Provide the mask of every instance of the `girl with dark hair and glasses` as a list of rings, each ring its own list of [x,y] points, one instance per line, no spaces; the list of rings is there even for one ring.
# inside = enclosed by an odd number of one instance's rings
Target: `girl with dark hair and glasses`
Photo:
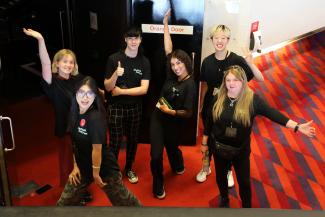
[[[184,122],[185,119],[192,116],[196,97],[196,86],[192,74],[191,60],[188,54],[182,50],[178,50],[172,51],[173,47],[171,38],[168,27],[168,20],[170,16],[170,10],[168,10],[165,15],[163,20],[164,26],[164,43],[165,53],[167,57],[167,71],[166,80],[162,88],[159,100],[151,117],[150,130],[151,154],[151,162],[150,162],[153,179],[153,193],[156,198],[161,199],[165,198],[166,194],[164,186],[163,169],[163,152],[165,146],[168,158],[171,168],[175,174],[180,175],[185,172],[184,162],[181,150],[179,148],[179,139]]]
[[[210,39],[215,51],[214,53],[206,57],[203,61],[201,67],[200,81],[201,83],[201,105],[200,107],[201,111],[201,115],[203,123],[205,122],[207,114],[207,109],[213,98],[216,95],[223,80],[224,72],[226,68],[232,65],[237,65],[241,66],[244,70],[248,81],[254,78],[258,81],[263,81],[264,79],[262,74],[258,68],[254,64],[252,55],[248,50],[245,58],[240,56],[235,53],[228,50],[227,46],[230,40],[231,34],[230,30],[227,26],[223,25],[219,25],[214,27],[213,27],[210,33]],[[197,175],[196,180],[199,182],[204,182],[209,174],[211,173],[210,162],[211,155],[208,151],[203,154],[204,163],[201,170]],[[229,164],[228,179],[228,184],[229,188],[234,186],[234,182],[231,170],[231,164]]]
[[[232,66],[225,71],[225,75],[216,98],[209,108],[207,115],[202,143],[209,144],[201,151],[207,151],[209,148],[213,154],[215,165],[216,179],[220,194],[220,198],[219,207],[229,207],[228,189],[227,182],[228,163],[232,162],[236,175],[239,186],[239,192],[243,208],[250,208],[252,195],[251,191],[250,174],[250,137],[255,117],[259,115],[266,117],[274,122],[291,129],[297,133],[301,133],[309,137],[315,137],[315,129],[312,125],[312,121],[300,124],[290,119],[275,109],[271,107],[248,87],[246,74],[243,68],[239,66]]]
[[[107,147],[107,130],[105,118],[105,110],[94,79],[88,76],[83,79],[78,85],[71,105],[71,117],[69,129],[72,135],[72,139],[74,147],[74,166],[69,176],[69,179],[65,186],[60,198],[57,203],[58,206],[76,205],[80,205],[79,200],[89,185],[93,182],[103,190],[111,202],[113,206],[142,206],[139,201],[124,185],[122,181],[122,175],[118,166],[116,157],[111,149]]]

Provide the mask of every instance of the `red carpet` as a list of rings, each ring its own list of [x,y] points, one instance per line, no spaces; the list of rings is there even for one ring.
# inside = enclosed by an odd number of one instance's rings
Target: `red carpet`
[[[257,64],[266,78],[264,83],[250,82],[253,89],[267,100],[270,104],[299,122],[314,119],[317,130],[317,139],[309,139],[277,125],[264,118],[258,118],[255,123],[252,139],[251,171],[253,194],[253,207],[260,208],[273,208],[315,210],[325,210],[325,129],[324,125],[325,117],[325,63],[325,33],[322,32],[255,59]],[[14,205],[40,206],[54,205],[62,190],[58,186],[57,142],[53,134],[53,117],[51,106],[45,97],[41,97],[11,106],[4,115],[13,117],[17,146],[17,150],[7,156],[10,177],[12,185],[20,185],[29,181],[33,180],[41,186],[49,183],[53,188],[42,194],[31,194],[20,199],[14,198]],[[186,171],[183,175],[174,175],[170,169],[165,155],[165,184],[167,196],[165,200],[156,200],[151,193],[151,175],[149,165],[149,155],[150,147],[147,143],[139,146],[134,168],[139,177],[139,184],[130,184],[125,179],[125,184],[135,193],[145,206],[194,207],[216,207],[218,192],[213,171],[205,183],[200,184],[195,181],[195,177],[201,166],[201,155],[199,145],[192,147],[181,147],[184,156]],[[105,196],[96,186],[92,185],[90,189],[95,200],[87,205],[91,206],[105,206],[109,203]],[[230,193],[231,207],[240,207],[237,183]],[[122,169],[125,161],[125,154],[123,151],[119,161]],[[201,143],[199,137],[197,145]]]

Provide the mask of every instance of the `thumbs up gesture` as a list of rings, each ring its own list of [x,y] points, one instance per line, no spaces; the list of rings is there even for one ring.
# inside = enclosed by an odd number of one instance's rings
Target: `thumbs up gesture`
[[[124,73],[124,69],[125,68],[121,67],[121,63],[122,62],[118,61],[118,65],[116,71],[114,72],[118,75],[116,76],[122,76]]]

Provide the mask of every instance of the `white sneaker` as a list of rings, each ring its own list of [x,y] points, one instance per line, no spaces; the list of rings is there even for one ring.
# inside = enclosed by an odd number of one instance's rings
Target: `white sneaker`
[[[196,178],[197,181],[201,183],[205,181],[206,181],[207,177],[207,176],[211,174],[211,171],[210,166],[208,171],[204,171],[203,169],[203,167],[197,175]]]
[[[231,169],[230,171],[229,169],[227,176],[228,184],[228,188],[230,188],[234,187],[234,179],[232,173]]]

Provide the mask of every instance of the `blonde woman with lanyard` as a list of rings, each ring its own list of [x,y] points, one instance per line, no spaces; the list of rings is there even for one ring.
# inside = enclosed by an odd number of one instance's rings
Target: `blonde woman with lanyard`
[[[254,120],[257,115],[261,115],[266,117],[272,121],[291,129],[295,132],[299,132],[309,137],[315,137],[315,129],[312,125],[312,121],[300,124],[290,119],[277,110],[271,107],[261,98],[251,90],[247,84],[247,79],[244,71],[242,67],[235,65],[227,69],[215,102],[211,104],[205,126],[201,149],[204,153],[209,148],[213,154],[215,165],[216,179],[221,198],[220,197],[219,207],[229,207],[228,189],[227,182],[227,176],[228,166],[231,161],[234,167],[239,187],[239,192],[242,203],[242,207],[247,208],[251,208],[251,201],[250,164],[250,137]]]
[[[224,70],[228,67],[232,65],[237,65],[241,66],[244,70],[248,81],[254,78],[255,80],[260,81],[264,80],[263,76],[259,69],[255,66],[253,62],[253,58],[251,53],[247,51],[246,57],[244,58],[240,56],[235,53],[228,50],[227,46],[230,40],[231,35],[231,31],[227,26],[223,25],[220,25],[213,27],[210,33],[210,37],[213,47],[214,45],[215,52],[204,59],[202,63],[201,70],[200,78],[201,86],[201,99],[205,99],[200,107],[201,109],[201,115],[203,123],[205,122],[207,109],[213,98],[216,94],[222,82],[224,74]],[[196,180],[201,183],[205,181],[207,177],[211,172],[210,167],[210,160],[211,154],[207,152],[203,153],[203,165],[201,171],[197,175]],[[228,173],[228,187],[233,187],[234,183],[232,174],[231,169],[231,164],[230,162]]]

